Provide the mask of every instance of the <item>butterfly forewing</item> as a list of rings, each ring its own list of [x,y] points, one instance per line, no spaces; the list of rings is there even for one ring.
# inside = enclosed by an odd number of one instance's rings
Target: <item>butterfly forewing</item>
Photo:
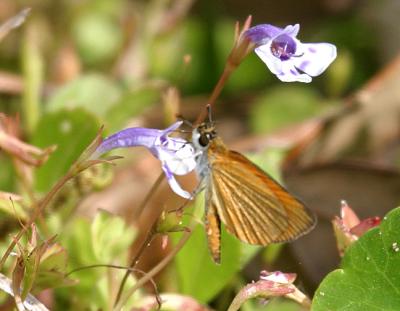
[[[266,245],[270,243],[290,241],[306,233],[314,227],[315,219],[311,212],[305,207],[303,203],[295,198],[269,176],[245,157],[238,153],[227,149],[218,137],[209,144],[208,157],[211,174],[207,189],[208,195],[207,208],[217,212],[222,222],[226,225],[227,231],[233,234],[241,240],[251,244]]]

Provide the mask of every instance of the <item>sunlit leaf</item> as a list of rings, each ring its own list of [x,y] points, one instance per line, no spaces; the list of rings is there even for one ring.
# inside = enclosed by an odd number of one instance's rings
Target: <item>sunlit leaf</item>
[[[61,110],[57,112],[45,114],[39,123],[36,131],[33,137],[33,143],[38,146],[42,146],[57,145],[57,149],[50,157],[47,163],[37,170],[36,179],[36,186],[39,191],[47,191],[53,183],[64,174],[65,174],[72,164],[91,141],[95,137],[100,125],[96,117],[90,113],[82,109],[74,109],[72,110]]]
[[[127,266],[129,247],[133,240],[135,234],[134,230],[126,225],[122,218],[104,211],[99,211],[94,220],[90,221],[87,219],[77,218],[66,227],[62,236],[62,243],[68,251],[69,262],[68,267],[69,271],[79,268],[87,267],[100,264],[113,264],[123,266]],[[92,307],[93,310],[102,309],[107,309],[114,298],[115,288],[124,275],[125,270],[111,268],[109,267],[93,267],[74,272],[69,276],[73,279],[78,279],[79,283],[71,287],[58,289],[57,293],[68,300],[71,295],[78,298],[80,302]],[[133,285],[133,278],[129,278],[127,286]]]
[[[99,74],[89,74],[80,77],[59,88],[49,100],[46,107],[48,111],[57,111],[61,109],[81,107],[99,116],[104,116],[119,99],[121,92],[117,85],[109,79]]]
[[[97,11],[93,11],[81,15],[73,25],[72,34],[80,54],[85,63],[91,65],[101,64],[103,62],[109,61],[116,56],[122,44],[123,39],[121,30],[116,19],[109,14],[104,14]]]
[[[41,259],[41,261],[37,278],[35,281],[35,288],[39,288],[43,289],[48,288],[56,288],[56,287],[73,285],[77,283],[77,280],[64,276],[67,272],[67,262],[68,256],[66,250],[58,244],[53,244],[47,248]]]

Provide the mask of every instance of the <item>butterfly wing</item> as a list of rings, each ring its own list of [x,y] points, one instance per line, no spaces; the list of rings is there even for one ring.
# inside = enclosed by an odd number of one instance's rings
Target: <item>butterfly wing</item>
[[[290,194],[267,174],[241,154],[222,147],[222,143],[217,145],[211,145],[208,152],[208,158],[211,169],[208,191],[207,207],[208,211],[216,211],[220,219],[226,226],[226,230],[241,240],[250,244],[266,245],[271,243],[291,241],[311,230],[315,224],[315,216],[306,208],[303,203]]]

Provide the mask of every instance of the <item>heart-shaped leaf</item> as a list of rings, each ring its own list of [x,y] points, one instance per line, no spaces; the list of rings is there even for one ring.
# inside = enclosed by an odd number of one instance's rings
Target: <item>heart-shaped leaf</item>
[[[400,235],[399,231],[400,217],[400,207],[391,211],[383,220],[380,226],[372,229],[362,236],[347,249],[342,261],[341,268],[330,273],[323,281],[316,292],[313,301],[312,310],[316,311],[323,310],[400,310]]]

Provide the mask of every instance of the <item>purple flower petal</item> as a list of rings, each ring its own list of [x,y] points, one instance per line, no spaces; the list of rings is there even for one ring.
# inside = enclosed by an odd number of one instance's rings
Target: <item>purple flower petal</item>
[[[195,151],[192,144],[181,138],[169,137],[169,134],[177,129],[183,123],[180,121],[163,130],[144,128],[128,128],[114,134],[104,139],[93,155],[94,159],[104,153],[117,148],[122,148],[142,146],[147,148],[154,156],[160,160],[162,164],[162,168],[173,191],[184,198],[191,198],[191,194],[182,189],[177,182],[173,174],[184,175],[188,173],[194,169],[196,165],[195,156]]]
[[[283,29],[269,24],[262,24],[249,28],[245,33],[245,34],[250,40],[256,44],[256,46],[262,45],[267,43],[269,40],[278,35],[282,33]]]

